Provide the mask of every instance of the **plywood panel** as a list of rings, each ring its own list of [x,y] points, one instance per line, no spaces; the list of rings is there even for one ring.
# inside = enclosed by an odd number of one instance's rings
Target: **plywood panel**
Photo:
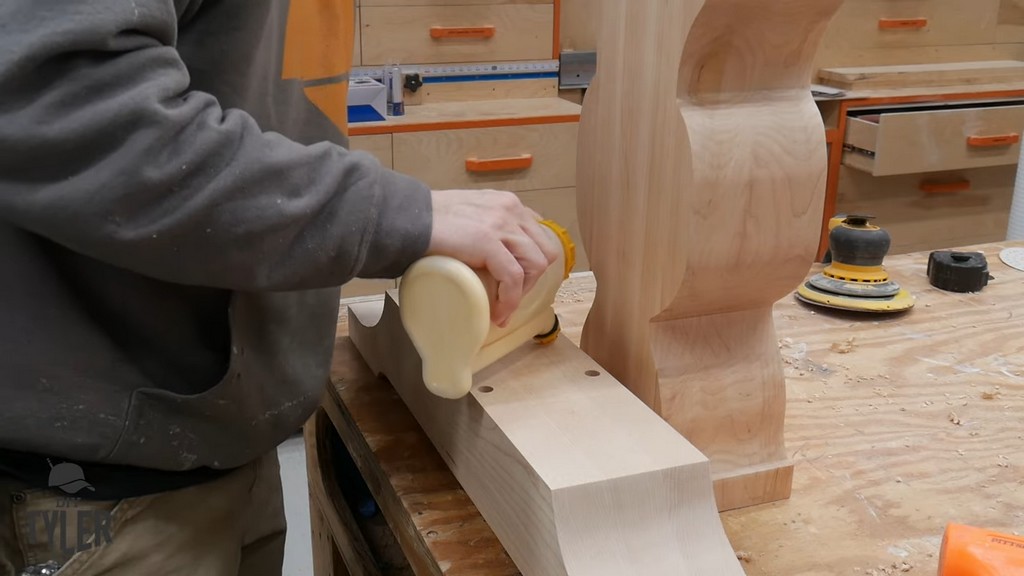
[[[362,57],[364,65],[444,63],[550,59],[552,52],[554,17],[553,6],[549,4],[503,4],[490,6],[449,6],[361,7]],[[494,37],[477,39],[469,38],[449,38],[435,39],[431,37],[431,27],[479,27],[494,26]]]
[[[346,298],[374,296],[383,294],[386,290],[396,288],[397,285],[395,280],[372,280],[354,279],[342,286],[341,291],[341,297]]]
[[[830,67],[871,66],[960,62],[990,60],[1024,60],[1024,43],[935,46],[890,48],[861,48],[832,45],[827,39],[816,57],[814,68],[816,79],[818,69]]]
[[[415,106],[407,106],[405,116],[390,117],[385,121],[361,123],[352,127],[350,133],[359,135],[448,129],[457,125],[461,127],[498,126],[568,122],[574,124],[579,120],[580,106],[560,98],[519,98],[519,99],[431,103]]]
[[[866,159],[855,152],[847,152],[843,157],[858,156],[858,162],[853,167],[870,166],[872,175],[878,176],[1009,165],[1014,165],[1019,161],[1020,151],[1019,137],[1024,129],[1024,106],[1000,106],[947,110],[913,111],[884,113],[879,117],[870,119],[866,116],[850,120],[847,142],[874,153],[873,159]],[[998,138],[995,146],[971,146],[969,138]],[[1010,140],[1005,144],[999,144],[1004,140]],[[870,141],[874,133],[874,143]]]
[[[553,0],[361,0],[361,5],[369,7],[382,7],[391,6],[395,7],[416,6],[421,6],[486,5],[515,4],[553,4]]]
[[[591,51],[597,49],[597,12],[594,8],[594,0],[561,0],[560,45],[560,51]]]
[[[446,130],[394,135],[395,169],[419,179],[435,188],[488,188],[516,191],[571,187],[575,185],[575,159],[577,123],[557,124],[459,130]],[[473,157],[481,160],[520,156],[527,154],[532,155],[532,165],[526,169],[491,172],[473,173],[467,171],[466,160]]]
[[[822,83],[848,90],[857,90],[911,87],[923,87],[957,85],[964,86],[992,84],[1004,82],[1024,82],[1024,61],[975,61],[971,62],[882,66],[830,68],[823,69],[818,73]]]
[[[998,0],[846,0],[828,28],[824,42],[829,47],[892,48],[914,46],[974,45],[992,43],[995,35]],[[880,20],[918,20],[925,24],[922,28],[906,28],[880,29]]]
[[[388,134],[380,135],[356,136],[350,137],[350,149],[354,151],[363,151],[371,154],[384,166],[389,168],[393,167],[392,135]]]
[[[891,233],[893,254],[924,250],[948,249],[958,246],[1005,240],[1016,172],[1016,167],[1001,167],[932,174],[919,174],[885,177],[875,177],[843,166],[840,175],[837,209],[839,213],[862,213],[874,215],[877,223]],[[965,180],[971,183],[968,191],[942,194],[928,194],[919,189],[922,182],[956,182]]]

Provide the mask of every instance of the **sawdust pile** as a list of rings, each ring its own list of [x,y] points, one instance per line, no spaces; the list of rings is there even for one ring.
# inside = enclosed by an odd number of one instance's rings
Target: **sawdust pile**
[[[867,576],[891,576],[913,571],[914,566],[906,562],[897,562],[889,566],[880,566],[876,568],[870,568],[864,571]]]
[[[836,342],[831,344],[830,349],[832,351],[841,354],[848,354],[852,352],[855,348],[855,337],[851,337],[843,342]]]

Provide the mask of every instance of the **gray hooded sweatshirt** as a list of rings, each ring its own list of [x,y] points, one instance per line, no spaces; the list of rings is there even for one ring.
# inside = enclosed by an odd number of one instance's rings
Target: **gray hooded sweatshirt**
[[[50,464],[77,462],[96,491],[80,496],[124,497],[192,484],[252,461],[298,430],[323,397],[333,348],[340,286],[353,277],[392,279],[427,251],[431,229],[430,190],[421,183],[381,167],[371,156],[347,151],[343,124],[326,112],[339,103],[306,95],[346,81],[345,75],[287,74],[286,49],[314,50],[338,43],[309,37],[310,11],[322,5],[350,11],[352,0],[3,0],[0,4],[0,472],[45,487]],[[290,54],[291,67],[335,54]],[[288,29],[299,7],[305,24]]]

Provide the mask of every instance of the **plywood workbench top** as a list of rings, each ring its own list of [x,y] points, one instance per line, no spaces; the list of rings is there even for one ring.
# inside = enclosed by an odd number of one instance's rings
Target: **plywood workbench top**
[[[941,536],[948,521],[1020,534],[1024,528],[1024,274],[1004,266],[997,254],[1007,244],[984,245],[994,280],[978,294],[951,294],[929,287],[926,275],[927,253],[890,256],[885,263],[893,277],[917,296],[917,306],[906,315],[866,317],[813,309],[788,297],[776,304],[774,314],[786,370],[788,394],[786,440],[796,464],[792,497],[786,501],[727,512],[722,517],[729,537],[749,575],[935,574]],[[587,273],[567,280],[556,302],[565,336],[577,342],[595,291],[594,278]],[[334,375],[334,398],[344,397],[358,358],[350,354],[342,310]],[[395,410],[394,404],[360,402],[347,404],[345,413],[364,420],[378,410]],[[374,429],[372,445],[382,445],[382,429]],[[416,499],[406,480],[404,498]]]

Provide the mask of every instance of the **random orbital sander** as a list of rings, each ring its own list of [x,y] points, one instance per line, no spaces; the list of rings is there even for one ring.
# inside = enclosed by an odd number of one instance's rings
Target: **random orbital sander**
[[[563,249],[557,262],[553,263],[524,297],[504,327],[495,326],[490,319],[490,302],[497,292],[497,281],[485,271],[472,269],[456,259],[442,256],[429,256],[414,262],[402,277],[398,297],[402,324],[421,358],[423,383],[433,395],[448,399],[460,399],[471,391],[474,374],[507,355],[530,340],[540,344],[551,344],[557,337],[561,329],[553,308],[554,298],[575,264],[575,246],[568,232],[553,221],[545,220],[540,223],[545,231],[557,238]]]
[[[823,270],[798,288],[796,296],[799,300],[814,305],[843,310],[879,313],[901,312],[913,307],[916,298],[890,278],[883,265],[883,261],[891,246],[891,238],[886,231],[870,223],[872,216],[856,215],[843,215],[830,220],[829,247],[831,261]]]

